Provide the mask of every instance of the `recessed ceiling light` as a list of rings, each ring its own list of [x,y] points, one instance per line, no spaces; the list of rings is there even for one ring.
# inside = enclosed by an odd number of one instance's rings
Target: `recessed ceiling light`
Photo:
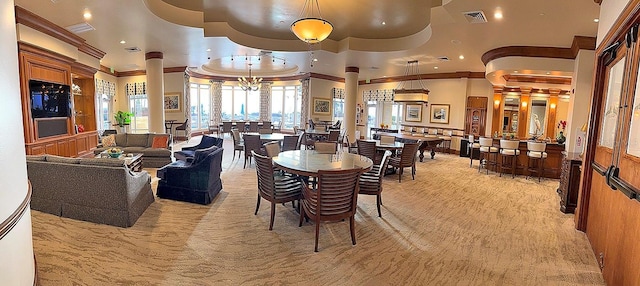
[[[503,16],[502,12],[498,10],[498,12],[497,10],[494,14],[494,17],[497,19],[502,19],[503,17]]]
[[[454,44],[458,45],[462,43],[460,40],[451,40],[451,43]]]
[[[464,60],[462,59],[466,58],[462,55],[460,55],[459,58],[460,60]]]
[[[438,66],[434,66],[434,69],[438,69]]]
[[[89,11],[85,11],[83,15],[84,19],[87,20],[91,19],[92,15]]]
[[[384,21],[380,24],[385,25],[386,25],[386,22]]]
[[[319,60],[316,58],[314,58],[313,61],[316,62]]]
[[[120,44],[124,44],[127,42],[125,40],[121,40],[120,43]]]
[[[539,16],[545,16],[545,13],[539,13]]]
[[[210,52],[212,50],[209,48],[205,51]]]
[[[546,72],[547,76],[548,75],[552,74],[550,72]]]
[[[600,22],[599,21],[598,17],[597,19],[596,17],[593,21],[596,23]]]
[[[519,71],[515,70],[514,73],[519,73]]]

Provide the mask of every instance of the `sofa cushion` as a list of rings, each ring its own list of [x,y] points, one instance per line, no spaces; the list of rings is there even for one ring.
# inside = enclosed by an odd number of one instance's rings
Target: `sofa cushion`
[[[122,147],[126,146],[127,142],[127,134],[125,133],[121,134],[117,134],[115,135],[115,139],[116,145]]]
[[[26,155],[26,160],[29,161],[46,161],[46,155]]]
[[[144,150],[149,149],[145,147],[131,146],[133,147],[127,147],[123,148],[123,151],[126,153],[144,153]]]
[[[123,146],[128,147],[148,147],[151,145],[148,145],[148,140],[149,134],[127,134],[127,141],[126,145]]]
[[[168,148],[168,144],[169,136],[167,135],[155,135],[157,136],[153,136],[153,139],[151,147],[154,148]]]
[[[72,158],[59,156],[53,155],[46,155],[46,161],[49,162],[61,163],[72,164],[78,164],[79,160],[79,158]]]
[[[109,135],[102,138],[102,143],[103,147],[113,147],[117,146],[116,144],[115,135]]]
[[[112,167],[120,167],[124,166],[125,161],[123,160],[111,158],[80,158],[79,161],[80,164],[87,165],[105,166]]]
[[[193,163],[195,164],[203,160],[211,153],[218,149],[218,147],[217,146],[213,146],[208,148],[196,150],[194,155],[193,158]]]
[[[143,152],[144,156],[155,157],[169,157],[171,156],[171,152],[169,149],[161,148],[146,148],[141,151],[142,154]]]

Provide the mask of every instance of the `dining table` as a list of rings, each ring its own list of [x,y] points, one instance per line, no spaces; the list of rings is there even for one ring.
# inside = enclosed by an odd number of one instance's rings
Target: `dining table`
[[[305,176],[316,177],[319,170],[346,170],[361,169],[363,173],[372,169],[373,165],[373,161],[365,156],[345,152],[329,153],[319,153],[314,150],[292,150],[279,153],[278,156],[272,158],[273,162],[276,167],[289,173]]]
[[[414,135],[410,134],[396,133],[392,133],[380,132],[380,133],[375,134],[379,136],[383,135],[390,136],[395,136],[396,140],[404,143],[409,142],[409,143],[414,142],[419,142],[419,161],[423,163],[424,155],[424,150],[430,149],[431,160],[435,158],[435,151],[438,145],[443,142],[443,138],[433,137],[427,137]]]
[[[258,134],[260,133],[251,132],[253,133],[243,133],[246,135],[259,135],[262,142],[278,141],[281,142],[283,141],[286,134],[282,133]]]

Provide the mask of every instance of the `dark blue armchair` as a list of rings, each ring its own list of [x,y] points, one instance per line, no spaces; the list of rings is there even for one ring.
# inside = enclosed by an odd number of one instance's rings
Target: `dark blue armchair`
[[[196,203],[203,204],[209,204],[217,195],[222,189],[222,183],[220,177],[222,169],[222,162],[223,148],[213,146],[205,149],[196,150],[192,161],[177,161],[160,168],[157,172],[157,177],[160,178],[157,189],[157,197],[163,198]]]
[[[215,146],[222,148],[223,143],[223,139],[211,136],[203,135],[201,140],[199,144],[195,146],[182,148],[182,150],[174,153],[174,157],[178,160],[189,161],[193,159],[196,150],[205,149],[210,147]]]

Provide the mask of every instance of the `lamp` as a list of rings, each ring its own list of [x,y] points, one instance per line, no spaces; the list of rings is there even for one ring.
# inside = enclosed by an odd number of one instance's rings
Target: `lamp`
[[[260,84],[263,79],[261,78],[257,78],[254,76],[252,76],[251,69],[252,63],[248,63],[249,73],[248,79],[243,76],[238,78],[238,85],[245,91],[256,91],[260,88]]]
[[[397,88],[394,89],[393,102],[422,103],[428,104],[428,96],[429,90],[424,87],[421,80],[419,70],[418,64],[418,60],[407,61],[406,73],[405,75],[406,81],[401,81]],[[415,80],[419,81],[417,84],[419,88],[414,88],[413,85]],[[408,84],[408,88],[404,87]]]
[[[333,25],[326,20],[322,19],[318,3],[318,0],[306,0],[298,20],[294,21],[291,25],[291,31],[301,40],[307,43],[312,44],[318,43],[327,38],[333,29]],[[318,15],[314,17],[314,1],[315,3],[315,9]]]

